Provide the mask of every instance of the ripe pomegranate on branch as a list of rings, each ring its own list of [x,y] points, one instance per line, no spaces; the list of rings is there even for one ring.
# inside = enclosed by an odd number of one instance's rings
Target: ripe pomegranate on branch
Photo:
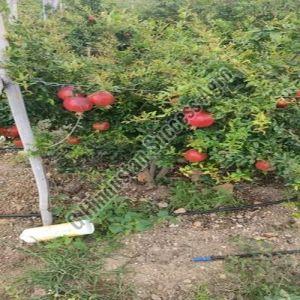
[[[110,92],[106,91],[98,91],[87,96],[86,98],[84,94],[74,94],[75,88],[74,86],[66,86],[59,89],[57,93],[57,97],[63,101],[63,106],[66,110],[78,113],[82,113],[91,110],[93,107],[93,105],[107,109],[111,107],[116,101],[114,96]]]
[[[63,101],[63,107],[67,110],[71,112],[75,112],[78,117],[78,121],[69,134],[61,141],[51,146],[55,146],[66,140],[68,144],[75,145],[80,144],[80,138],[72,135],[79,123],[79,122],[83,116],[83,113],[92,110],[94,105],[100,107],[106,108],[110,108],[113,103],[115,103],[115,97],[110,93],[106,91],[99,91],[92,94],[87,97],[83,94],[75,94],[75,87],[71,85],[65,86],[59,89],[57,93],[57,97]],[[110,128],[110,124],[107,120],[102,122],[95,122],[91,127],[97,132],[102,132],[106,131]]]
[[[74,91],[75,87],[73,86],[66,86],[62,88],[58,91],[57,96],[60,99],[64,101],[65,100],[69,98],[74,96]]]
[[[13,140],[13,144],[14,144],[16,148],[24,148],[23,144],[21,140],[21,139],[18,138]]]
[[[17,128],[16,125],[11,125],[13,126],[5,127],[1,127],[0,130],[0,135],[2,135],[9,138],[15,138],[19,137],[19,133]]]
[[[184,120],[187,124],[191,126],[192,129],[209,127],[213,125],[215,122],[215,120],[212,114],[208,112],[201,110],[193,108],[185,108],[183,112],[184,112]]]
[[[199,152],[199,151],[194,149],[190,149],[184,153],[184,158],[189,162],[195,163],[204,161],[205,160],[209,157],[208,156],[206,153]]]
[[[98,91],[88,96],[87,99],[96,106],[98,107],[109,108],[115,103],[115,99],[113,95],[110,93],[106,91]]]
[[[274,169],[269,161],[265,160],[257,160],[255,164],[256,169],[257,169],[264,172],[268,172],[273,170]]]
[[[86,111],[88,111],[92,109],[93,108],[93,104],[87,98],[80,96],[71,96],[73,97],[66,98],[63,103],[63,107],[69,111],[78,113],[80,114]]]
[[[76,145],[80,144],[80,138],[79,138],[75,136],[69,136],[67,140],[67,143],[71,145]]]
[[[110,127],[110,123],[108,121],[105,121],[101,122],[97,122],[92,125],[92,127],[96,132],[100,132],[107,131]]]

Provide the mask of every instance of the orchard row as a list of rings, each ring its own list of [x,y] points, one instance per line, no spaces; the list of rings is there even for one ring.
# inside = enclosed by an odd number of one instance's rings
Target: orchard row
[[[104,109],[109,109],[116,101],[115,97],[110,92],[104,91],[98,91],[89,95],[77,93],[74,86],[65,86],[58,90],[57,95],[58,98],[63,101],[63,107],[68,111],[76,113],[77,116],[81,116],[84,112],[92,110],[94,106],[103,108]],[[189,125],[191,129],[204,128],[212,126],[215,122],[214,116],[210,113],[196,108],[186,108],[183,110],[184,116],[184,121]],[[8,127],[0,127],[0,135],[4,136],[12,140],[12,141],[17,148],[23,148],[22,140],[19,137],[19,133],[16,124]],[[191,163],[201,163],[209,158],[208,154],[201,152],[196,149],[190,149],[183,153],[185,160]],[[96,133],[104,132],[110,129],[110,124],[107,120],[92,123],[92,128]],[[266,172],[274,170],[274,168],[268,160],[256,160],[255,167],[259,170]],[[279,109],[283,109],[292,104],[292,101],[281,97],[276,103],[276,107]],[[71,135],[66,140],[68,144],[73,145],[80,144],[81,141],[79,137]],[[296,100],[300,99],[300,90],[296,92],[295,97]]]

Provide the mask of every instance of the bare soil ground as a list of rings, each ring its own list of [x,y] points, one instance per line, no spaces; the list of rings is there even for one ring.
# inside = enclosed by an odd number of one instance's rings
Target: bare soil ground
[[[38,201],[37,191],[32,174],[28,165],[16,158],[16,156],[12,154],[2,154],[0,157],[0,214],[12,214],[20,213],[24,214],[37,211]],[[6,285],[23,272],[25,266],[29,263],[28,258],[26,255],[17,249],[22,247],[22,242],[18,239],[20,233],[26,228],[40,225],[40,220],[36,218],[28,219],[0,219],[0,284],[0,299],[8,299],[2,293],[6,286]]]
[[[165,299],[192,299],[192,292],[198,285],[214,281],[225,276],[223,262],[199,263],[190,262],[192,258],[198,256],[226,254],[240,252],[233,240],[251,239],[258,241],[265,241],[273,248],[279,250],[300,248],[299,226],[291,216],[296,209],[290,206],[278,205],[251,211],[220,215],[184,217],[179,217],[177,222],[161,224],[146,232],[131,235],[123,239],[124,246],[106,261],[106,270],[113,270],[126,264],[128,272],[126,275],[127,279],[135,288],[137,295],[137,299],[150,299],[154,300]],[[17,161],[15,155],[8,154],[0,156],[0,208],[1,214],[22,212],[23,213],[37,211],[37,193],[29,166],[25,163]],[[36,263],[16,248],[21,247],[28,247],[20,242],[18,238],[21,231],[26,228],[40,225],[40,219],[0,219],[0,244],[1,248],[0,257],[0,299],[10,299],[4,295],[3,290],[13,279],[22,274],[26,265]],[[276,187],[253,187],[247,186],[239,187],[238,191],[248,197],[251,202],[277,200],[282,197],[282,190]]]
[[[19,213],[19,212],[26,213],[32,212],[37,210],[38,197],[37,193],[37,189],[31,172],[26,163],[21,158],[17,158],[14,154],[5,153],[0,156],[0,188],[1,186],[0,201],[1,204],[0,209],[0,214]]]
[[[222,262],[200,263],[195,263],[190,260],[198,256],[221,255],[241,252],[233,241],[241,241],[247,239],[266,241],[270,247],[279,250],[300,248],[300,242],[299,229],[294,225],[290,216],[293,209],[280,206],[274,206],[254,211],[228,215],[221,217],[214,215],[207,217],[182,218],[178,224],[171,224],[163,226],[158,226],[154,229],[144,233],[132,235],[124,240],[125,247],[114,257],[108,260],[108,266],[110,270],[126,263],[130,271],[128,275],[132,283],[137,289],[138,299],[191,299],[189,295],[197,285],[207,283],[214,279],[225,277]]]

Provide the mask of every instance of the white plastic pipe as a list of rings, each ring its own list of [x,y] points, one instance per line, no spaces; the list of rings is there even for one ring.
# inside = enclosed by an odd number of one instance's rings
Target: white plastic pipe
[[[4,68],[0,68],[0,78],[7,96],[9,105],[23,144],[25,151],[31,152],[36,150],[34,146],[35,142],[26,110],[20,87],[16,84],[8,77]],[[49,210],[49,193],[48,182],[43,168],[42,159],[38,156],[33,156],[30,154],[29,158],[31,166],[37,185],[39,196],[39,206],[43,225],[48,225],[52,224],[52,215]],[[6,59],[5,55],[5,51],[8,45],[5,35],[6,34],[2,15],[0,13],[0,63],[5,63]]]
[[[87,220],[82,220],[80,221],[76,221],[71,223],[67,223],[55,225],[39,227],[34,228],[26,229],[20,234],[20,239],[28,243],[34,243],[43,241],[47,241],[52,239],[64,236],[68,236],[69,237],[85,235],[93,233],[95,229],[94,224]]]

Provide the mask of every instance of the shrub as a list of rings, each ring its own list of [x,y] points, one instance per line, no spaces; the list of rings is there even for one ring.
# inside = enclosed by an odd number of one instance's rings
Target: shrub
[[[261,173],[254,169],[255,160],[267,159],[274,167],[273,175],[283,177],[287,183],[297,188],[300,180],[299,161],[299,126],[300,108],[293,97],[299,86],[297,56],[299,21],[296,13],[297,1],[244,1],[152,1],[143,7],[137,2],[102,1],[96,6],[91,2],[75,0],[66,1],[64,11],[53,14],[44,22],[41,17],[41,9],[35,0],[20,2],[20,21],[9,28],[10,60],[7,66],[11,75],[21,86],[31,119],[35,126],[39,120],[47,119],[50,125],[46,132],[39,131],[42,150],[48,152],[50,144],[57,141],[56,130],[77,122],[74,114],[64,111],[56,95],[58,88],[70,84],[75,85],[80,93],[90,93],[100,90],[110,91],[117,97],[117,103],[109,110],[99,108],[86,112],[75,132],[81,139],[81,144],[73,147],[64,144],[58,149],[47,154],[58,156],[63,164],[80,159],[84,164],[88,160],[119,163],[132,157],[134,152],[141,149],[152,155],[142,144],[143,137],[155,135],[168,120],[175,118],[188,106],[199,107],[213,114],[216,124],[207,128],[192,130],[186,125],[152,158],[160,166],[176,167],[182,153],[189,148],[208,153],[209,159],[200,164],[189,164],[180,170],[187,175],[194,170],[200,170],[217,182],[249,179]],[[107,120],[111,126],[110,130],[101,134],[92,133],[92,123]],[[276,102],[281,96],[294,101],[284,109],[276,109]],[[6,117],[1,117],[2,126],[10,122]],[[88,22],[89,15],[95,16],[95,22]],[[80,167],[80,163],[76,162],[75,167]]]

